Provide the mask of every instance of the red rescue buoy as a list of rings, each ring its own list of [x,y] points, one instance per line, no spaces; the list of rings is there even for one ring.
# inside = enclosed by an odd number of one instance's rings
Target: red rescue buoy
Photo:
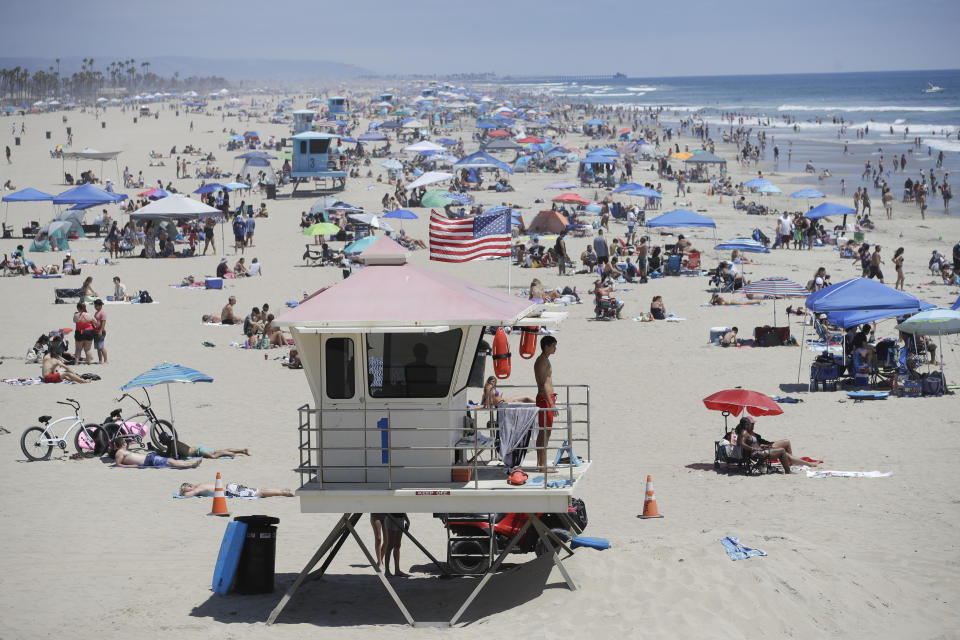
[[[531,359],[535,354],[539,331],[539,327],[526,327],[521,327],[521,338],[519,352],[522,359]]]
[[[504,379],[509,377],[511,372],[511,356],[506,335],[502,327],[497,329],[493,342],[492,355],[495,376],[499,379]]]

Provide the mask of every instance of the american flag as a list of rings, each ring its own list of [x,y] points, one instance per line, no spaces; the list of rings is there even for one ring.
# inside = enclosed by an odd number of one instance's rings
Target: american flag
[[[458,220],[450,219],[432,209],[429,227],[430,253],[430,260],[450,262],[465,262],[490,257],[509,257],[511,253],[511,211]]]

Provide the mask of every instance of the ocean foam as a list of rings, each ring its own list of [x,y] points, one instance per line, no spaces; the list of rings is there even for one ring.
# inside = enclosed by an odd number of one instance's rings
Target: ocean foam
[[[782,112],[801,111],[832,112],[832,111],[855,112],[859,112],[863,111],[870,112],[905,111],[930,112],[939,112],[960,111],[960,106],[909,106],[879,105],[871,106],[867,105],[845,106],[827,106],[793,105],[785,104],[777,107],[777,110]]]

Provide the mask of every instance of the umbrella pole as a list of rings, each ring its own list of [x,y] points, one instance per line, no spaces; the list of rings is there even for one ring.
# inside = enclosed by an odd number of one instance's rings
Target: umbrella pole
[[[174,448],[173,446],[174,454],[174,458],[179,459],[178,451],[177,434],[173,412],[172,405],[172,399],[170,390],[170,386],[171,385],[167,384],[168,398],[168,405],[170,412],[170,421],[173,426],[173,438]]]
[[[797,382],[799,385],[801,374],[802,364],[802,360],[803,352],[805,348],[805,334],[806,322],[803,323],[802,338],[800,344],[800,355],[798,365],[798,373]]]

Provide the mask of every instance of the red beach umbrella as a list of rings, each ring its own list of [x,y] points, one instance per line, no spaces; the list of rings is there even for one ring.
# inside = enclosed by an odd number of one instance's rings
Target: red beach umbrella
[[[751,416],[767,416],[783,414],[783,410],[771,397],[759,392],[742,389],[730,389],[716,393],[702,400],[705,406],[712,410],[727,412],[737,417],[745,409]]]
[[[557,202],[561,202],[579,204],[586,205],[590,202],[578,194],[574,193],[565,193],[560,195],[553,198],[552,201]]]
[[[516,141],[520,144],[539,143],[543,143],[544,141],[543,139],[533,136],[528,136]]]
[[[496,129],[487,134],[490,137],[509,137],[510,133],[504,130],[500,129]]]

